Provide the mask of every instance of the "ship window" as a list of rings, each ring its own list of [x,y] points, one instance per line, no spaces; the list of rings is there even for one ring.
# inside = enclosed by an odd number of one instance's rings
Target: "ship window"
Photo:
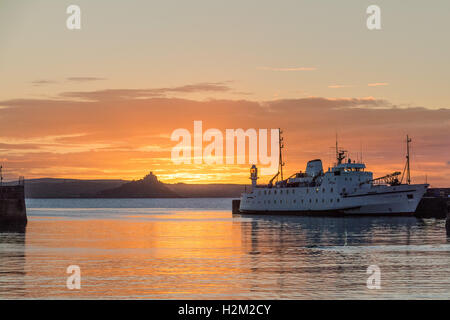
[[[303,198],[301,201],[302,205],[304,202]]]
[[[346,190],[346,188],[344,188],[343,187],[342,192],[345,192]]]
[[[314,199],[317,200],[314,202],[318,203],[318,199]]]
[[[340,199],[338,197],[337,202],[340,202]]]
[[[269,196],[271,193],[270,189],[268,192]]]
[[[349,178],[350,181],[352,181],[352,178]]]
[[[296,203],[296,200],[294,198],[293,203]]]
[[[286,190],[286,193],[289,194],[289,190]]]
[[[333,188],[331,188],[330,192],[332,193],[333,192]]]
[[[330,199],[330,203],[334,202],[333,201],[333,199]]]
[[[267,193],[265,189],[264,194],[265,196]]]
[[[345,181],[347,181],[347,177],[346,176]]]
[[[309,189],[307,187],[306,192],[307,193],[309,193]]]
[[[407,197],[409,199],[413,199],[413,194],[408,194]]]
[[[280,200],[280,205],[282,202],[282,200]]]
[[[293,188],[292,193],[295,194],[295,189],[294,190]]]
[[[276,200],[274,200],[275,205],[276,204]]]
[[[284,193],[282,191],[284,190],[280,190],[280,194]]]
[[[277,194],[277,192],[278,191],[274,190],[274,194]]]
[[[309,199],[310,204],[311,203],[311,199]]]
[[[322,199],[322,203],[324,203],[324,199]]]
[[[322,191],[325,192],[325,188],[323,188]]]

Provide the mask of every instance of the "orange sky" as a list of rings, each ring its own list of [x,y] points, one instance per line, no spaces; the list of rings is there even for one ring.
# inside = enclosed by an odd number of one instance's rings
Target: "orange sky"
[[[138,179],[153,170],[162,181],[198,183],[249,183],[249,165],[174,165],[169,156],[176,143],[169,140],[174,129],[183,128],[193,131],[193,120],[202,120],[204,129],[284,128],[286,176],[304,168],[308,159],[323,158],[325,170],[332,160],[335,135],[338,131],[340,143],[354,159],[362,146],[364,159],[369,169],[379,176],[403,169],[405,158],[405,135],[412,136],[412,181],[423,183],[426,177],[433,186],[450,186],[450,110],[449,106],[450,42],[442,40],[448,38],[450,2],[442,1],[432,6],[423,1],[409,1],[406,11],[404,2],[379,0],[382,29],[374,31],[366,27],[368,0],[328,1],[177,1],[143,1],[77,0],[81,13],[81,30],[69,30],[66,25],[68,0],[52,1],[2,0],[0,5],[0,159],[6,179],[51,177],[92,179],[107,178]]]
[[[403,108],[392,105],[389,101],[372,98],[321,98],[317,97],[259,102],[247,100],[195,100],[177,97],[186,93],[212,93],[233,90],[232,85],[225,83],[200,83],[179,87],[138,90],[128,89],[75,92],[64,92],[50,99],[21,99],[0,101],[0,125],[2,132],[0,139],[0,151],[7,178],[23,175],[28,178],[49,177],[90,179],[109,178],[138,179],[153,170],[163,182],[210,183],[248,183],[248,165],[174,165],[170,158],[172,149],[177,143],[170,140],[171,133],[178,128],[185,128],[193,132],[193,120],[203,120],[203,131],[209,128],[217,128],[224,132],[228,128],[284,128],[286,175],[305,168],[306,161],[316,158],[323,159],[325,170],[332,161],[335,133],[338,132],[341,146],[348,150],[351,157],[356,159],[362,144],[364,160],[369,169],[380,175],[402,170],[404,164],[405,148],[404,140],[407,133],[413,138],[412,151],[412,169],[413,181],[423,183],[427,175],[428,182],[435,186],[450,186],[450,125],[450,109]]]

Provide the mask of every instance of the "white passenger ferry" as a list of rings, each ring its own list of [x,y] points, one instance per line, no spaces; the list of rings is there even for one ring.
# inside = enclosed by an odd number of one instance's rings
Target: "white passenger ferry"
[[[251,191],[242,194],[239,209],[240,213],[266,214],[341,215],[413,215],[422,197],[428,188],[429,184],[410,184],[409,155],[409,144],[411,140],[407,137],[407,160],[400,182],[398,178],[402,173],[398,172],[374,179],[372,172],[366,171],[365,163],[358,163],[347,157],[347,152],[338,148],[336,141],[336,156],[337,162],[324,173],[321,159],[310,160],[307,164],[305,172],[299,172],[283,180],[283,165],[281,153],[282,145],[281,130],[280,133],[280,160],[279,171],[271,180],[268,185],[257,185],[258,173],[258,168],[254,164],[250,170],[252,183]],[[402,182],[406,172],[406,184]],[[275,178],[282,178],[274,184]]]

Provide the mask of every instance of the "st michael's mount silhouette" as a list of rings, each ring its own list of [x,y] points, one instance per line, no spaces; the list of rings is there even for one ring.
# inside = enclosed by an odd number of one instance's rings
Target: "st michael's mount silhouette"
[[[142,179],[125,183],[118,187],[104,190],[99,192],[97,195],[102,198],[176,198],[180,196],[168,188],[164,183],[160,182],[154,174],[151,172]]]

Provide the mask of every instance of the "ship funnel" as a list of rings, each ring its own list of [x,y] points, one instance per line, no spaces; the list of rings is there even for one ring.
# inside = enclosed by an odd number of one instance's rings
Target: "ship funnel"
[[[306,174],[311,177],[314,177],[322,173],[323,173],[323,169],[322,162],[320,159],[316,159],[308,162],[306,168]]]

